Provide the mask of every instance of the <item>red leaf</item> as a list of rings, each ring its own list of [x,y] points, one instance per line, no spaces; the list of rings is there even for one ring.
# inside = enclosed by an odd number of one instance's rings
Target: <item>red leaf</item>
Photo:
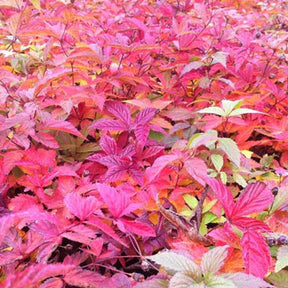
[[[241,241],[241,244],[243,248],[243,257],[245,265],[246,272],[253,275],[257,277],[264,278],[268,271],[271,262],[271,258],[268,246],[262,235],[252,230],[249,230],[245,232]]]
[[[42,123],[38,125],[38,129],[41,130],[46,130],[44,129],[60,131],[66,132],[84,139],[86,139],[70,122],[62,120],[49,119],[45,119]]]
[[[232,217],[233,219],[244,215],[248,215],[257,212],[261,211],[266,208],[271,204],[273,203],[274,199],[273,195],[265,184],[261,182],[257,182],[255,183],[249,184],[241,194],[239,197],[233,210]]]
[[[205,186],[206,182],[207,174],[207,166],[203,160],[199,158],[195,157],[194,158],[186,160],[184,164],[184,166],[188,173],[197,181],[202,185]]]
[[[125,233],[129,232],[146,237],[155,237],[156,234],[155,233],[154,229],[149,225],[145,223],[134,221],[132,221],[121,218],[122,219],[117,220],[117,223],[120,230]]]
[[[77,217],[82,221],[88,218],[95,210],[99,208],[99,203],[95,197],[93,196],[86,197],[82,197],[76,193],[71,193],[67,194],[64,200],[64,202],[70,212]]]

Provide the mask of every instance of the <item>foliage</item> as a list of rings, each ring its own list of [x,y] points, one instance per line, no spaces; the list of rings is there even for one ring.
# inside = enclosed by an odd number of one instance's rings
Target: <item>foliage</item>
[[[287,60],[287,1],[173,0],[98,0],[0,0],[0,243],[1,287],[154,287],[274,287],[287,287],[288,202]]]

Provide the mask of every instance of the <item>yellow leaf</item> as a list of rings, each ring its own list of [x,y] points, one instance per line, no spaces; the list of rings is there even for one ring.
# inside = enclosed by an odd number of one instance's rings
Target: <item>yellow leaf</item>
[[[30,0],[31,4],[38,10],[42,9],[41,8],[40,4],[40,0]]]

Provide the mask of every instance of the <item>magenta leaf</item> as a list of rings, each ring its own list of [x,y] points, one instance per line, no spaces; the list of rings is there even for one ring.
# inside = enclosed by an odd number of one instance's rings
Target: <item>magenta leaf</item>
[[[128,193],[124,193],[122,190],[118,191],[114,188],[106,184],[102,184],[98,183],[97,186],[99,192],[102,198],[107,205],[110,211],[114,218],[118,218],[122,216],[126,215],[135,210],[141,207],[143,205],[140,203],[135,203],[131,202],[131,199]]]
[[[107,135],[103,134],[101,137],[100,142],[100,146],[106,154],[110,154],[114,155],[117,154],[118,150],[117,148],[117,144],[114,138],[111,137]]]
[[[138,235],[148,237],[155,237],[155,235],[156,235],[154,230],[149,224],[141,222],[128,220],[123,218],[117,220],[117,223],[120,230],[125,233],[129,232]]]
[[[246,272],[260,278],[264,278],[268,271],[271,262],[271,258],[269,249],[265,240],[262,235],[255,231],[247,230],[244,234],[242,238],[241,243],[243,251],[243,257],[245,265]]]
[[[49,119],[45,119],[42,123],[38,125],[38,129],[41,130],[53,130],[66,132],[72,134],[81,138],[85,139],[85,137],[69,122],[62,120]]]
[[[229,191],[228,187],[221,182],[213,178],[206,178],[206,181],[212,189],[213,192],[215,193],[218,200],[221,204],[223,207],[227,217],[229,219],[233,216],[234,200],[230,190]]]
[[[152,166],[146,169],[146,174],[149,182],[152,182],[161,172],[168,164],[179,159],[179,156],[176,154],[169,154],[171,155],[167,155],[161,156],[155,160]]]
[[[131,118],[129,108],[124,104],[120,102],[108,102],[107,105],[107,111],[114,115],[114,116],[120,120],[124,123],[125,123],[127,128],[129,129],[129,127],[131,124]]]
[[[64,200],[64,202],[69,211],[78,218],[82,221],[88,218],[91,214],[95,212],[96,209],[98,209],[100,204],[94,196],[84,197],[80,196],[79,194],[75,193],[71,193],[67,194]]]
[[[95,129],[93,128],[100,129],[111,131],[124,131],[129,129],[126,124],[121,121],[117,120],[105,119],[100,119],[100,120],[88,127],[91,129]]]
[[[126,243],[122,240],[110,226],[102,221],[101,219],[96,216],[93,215],[89,217],[89,221],[84,222],[88,225],[90,225],[93,227],[99,228],[100,230],[106,234],[119,243],[126,247],[128,247]]]

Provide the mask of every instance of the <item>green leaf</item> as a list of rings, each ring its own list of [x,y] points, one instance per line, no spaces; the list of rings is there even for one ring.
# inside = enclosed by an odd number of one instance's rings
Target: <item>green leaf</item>
[[[240,155],[241,157],[240,151],[235,141],[229,138],[218,138],[219,148],[223,150],[227,155],[230,160],[238,167],[240,167]]]
[[[237,286],[231,281],[222,277],[218,276],[214,276],[205,281],[206,287],[207,288],[237,288]]]
[[[218,63],[225,67],[226,69],[226,61],[227,53],[223,52],[219,51],[221,52],[217,52],[213,55],[212,56],[212,64],[216,64]]]
[[[225,184],[227,183],[227,174],[225,172],[221,171],[220,174],[220,178],[222,183]]]
[[[215,114],[219,116],[225,116],[225,112],[222,108],[218,107],[209,107],[202,109],[198,111],[196,111],[196,113],[207,114]]]
[[[252,114],[256,113],[261,114],[265,114],[265,113],[255,110],[247,108],[239,108],[237,109],[236,109],[229,114],[229,116],[236,116],[244,114]]]
[[[197,207],[198,203],[198,202],[197,198],[189,194],[185,194],[184,196],[183,194],[183,197],[185,201],[185,202],[191,209],[195,209]]]
[[[199,283],[199,281],[195,281],[192,277],[193,277],[190,273],[184,272],[178,272],[172,277],[169,284],[169,288],[204,288],[206,287],[204,283]]]
[[[247,183],[244,177],[238,173],[233,173],[233,178],[237,184],[238,184],[244,188],[247,186]]]
[[[166,269],[171,270],[175,272],[188,272],[192,274],[194,279],[201,279],[201,271],[199,267],[193,260],[189,258],[171,251],[167,251],[165,252],[161,252],[155,255],[145,257],[148,259],[153,261],[162,266]]]
[[[199,146],[204,145],[207,147],[214,144],[217,140],[218,132],[214,130],[209,130],[204,133],[198,133],[193,135],[189,140],[187,147],[190,148],[196,148]]]
[[[275,197],[272,208],[269,212],[269,214],[273,214],[274,212],[280,208],[281,208],[282,205],[287,203],[288,201],[288,190],[287,188],[283,189],[280,186],[278,193]]]
[[[234,108],[237,107],[242,100],[230,101],[232,100],[222,100],[221,105],[222,103],[222,107],[224,111],[224,116],[229,117],[227,116],[231,116],[231,113]]]
[[[287,266],[288,266],[288,246],[282,246],[278,249],[277,258],[277,259],[275,267],[275,272],[278,272]]]
[[[223,156],[218,154],[212,154],[211,156],[211,160],[215,168],[219,173],[222,168],[224,163]]]
[[[226,258],[228,253],[227,249],[230,246],[227,245],[218,247],[212,249],[206,253],[204,255],[201,262],[201,269],[204,276],[205,277],[215,273],[223,266],[225,258]]]
[[[277,273],[272,273],[268,276],[267,280],[277,287],[278,288],[288,288],[288,280],[287,282],[288,276],[288,271],[284,270],[282,270]],[[242,287],[245,288],[247,287]],[[264,285],[263,287],[265,287]],[[241,286],[240,288],[242,288]],[[256,288],[258,288],[257,286]]]

